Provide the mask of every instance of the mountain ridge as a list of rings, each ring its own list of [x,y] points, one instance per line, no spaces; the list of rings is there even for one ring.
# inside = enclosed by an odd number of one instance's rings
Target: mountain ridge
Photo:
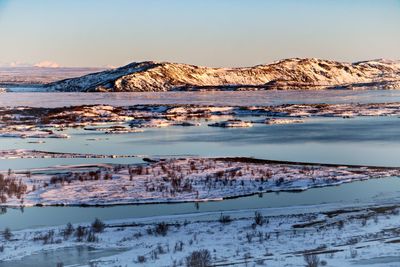
[[[49,89],[56,91],[103,92],[144,92],[190,90],[236,90],[303,89],[400,89],[400,62],[382,59],[363,61],[352,63],[341,62],[314,58],[289,58],[266,64],[249,67],[225,68],[215,68],[179,63],[150,61],[136,62],[114,69],[88,74],[83,76],[50,83],[45,86]]]

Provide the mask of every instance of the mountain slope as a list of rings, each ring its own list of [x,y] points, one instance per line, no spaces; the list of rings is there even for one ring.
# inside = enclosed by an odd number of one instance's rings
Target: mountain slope
[[[89,92],[93,91],[132,92],[211,89],[224,90],[269,89],[319,89],[342,88],[391,89],[400,89],[400,62],[381,60],[366,61],[353,63],[345,63],[333,61],[316,59],[303,59],[295,58],[278,61],[271,64],[244,68],[217,68],[201,67],[187,64],[147,62],[134,63],[115,69],[91,74],[76,78],[68,79],[48,84],[47,87],[52,90],[63,91],[78,91]]]

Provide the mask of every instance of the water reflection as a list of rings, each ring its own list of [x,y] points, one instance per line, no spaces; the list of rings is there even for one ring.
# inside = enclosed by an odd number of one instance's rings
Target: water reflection
[[[5,207],[0,207],[0,215],[5,214],[7,212],[7,208]]]
[[[43,92],[39,93],[4,93],[0,94],[0,106],[21,106],[44,107],[60,107],[73,105],[96,104],[124,105],[145,104],[188,104],[211,105],[243,105],[251,103],[251,105],[277,105],[287,103],[361,103],[397,102],[400,101],[400,91],[396,90],[361,90],[357,91],[343,90],[288,90],[282,91],[273,90],[269,91],[239,92],[173,92],[121,93],[47,93]]]
[[[71,266],[79,264],[79,266],[84,265],[89,265],[91,261],[99,258],[111,256],[126,251],[123,249],[116,249],[98,250],[88,246],[77,246],[75,247],[65,248],[39,252],[22,258],[23,259],[12,261],[0,261],[0,267],[27,267],[38,266],[43,267],[66,266]]]
[[[88,143],[85,139],[98,137],[99,133],[88,133],[78,129],[72,129],[67,132],[72,136],[67,140],[47,140],[43,145],[29,144],[26,140],[7,138],[0,138],[0,148],[5,149],[34,149],[63,152],[82,153],[115,154],[130,154],[155,156],[178,155],[223,156],[244,156],[280,160],[329,163],[393,166],[400,166],[400,159],[397,155],[400,148],[400,119],[396,117],[381,117],[377,118],[365,118],[345,119],[323,118],[311,119],[302,124],[284,125],[256,125],[252,128],[240,129],[225,129],[209,127],[205,123],[198,127],[169,127],[157,129],[148,129],[144,132],[124,135],[110,135],[108,140],[102,140]],[[19,169],[50,166],[60,164],[73,164],[103,162],[126,163],[137,163],[142,162],[142,158],[125,158],[120,159],[17,159],[0,161],[0,169]]]
[[[230,199],[222,201],[193,203],[157,204],[115,206],[107,207],[29,207],[24,209],[24,212],[18,209],[9,208],[6,213],[0,214],[0,230],[9,227],[13,230],[18,229],[31,228],[56,225],[64,225],[69,222],[73,223],[90,222],[97,218],[105,220],[151,217],[156,216],[173,215],[193,213],[229,211],[252,209],[275,208],[283,207],[328,204],[333,204],[338,205],[342,204],[383,203],[398,203],[400,199],[400,179],[396,177],[391,178],[375,179],[365,181],[355,182],[338,186],[310,189],[306,191],[298,193],[285,192],[257,194],[252,196]]]

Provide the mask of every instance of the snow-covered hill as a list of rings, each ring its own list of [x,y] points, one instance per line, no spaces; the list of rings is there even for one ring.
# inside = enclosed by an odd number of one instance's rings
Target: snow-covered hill
[[[270,64],[243,68],[212,68],[183,64],[163,62],[147,62],[133,63],[116,69],[90,74],[77,78],[68,79],[48,84],[49,89],[59,91],[82,91],[86,92],[95,91],[130,92],[184,90],[238,90],[261,89],[329,89],[333,88],[360,89],[400,89],[400,61],[376,60],[348,63],[310,58],[303,59],[297,58],[278,61]]]

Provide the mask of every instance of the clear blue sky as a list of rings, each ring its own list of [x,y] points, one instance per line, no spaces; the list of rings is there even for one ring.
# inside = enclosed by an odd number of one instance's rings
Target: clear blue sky
[[[65,66],[104,66],[108,64],[119,66],[133,61],[152,60],[170,61],[213,66],[246,66],[270,62],[274,60],[291,57],[315,57],[345,61],[353,61],[378,58],[400,59],[400,0],[240,0],[69,0],[0,0],[0,63],[8,63],[17,61],[31,64],[42,61],[53,61]]]

